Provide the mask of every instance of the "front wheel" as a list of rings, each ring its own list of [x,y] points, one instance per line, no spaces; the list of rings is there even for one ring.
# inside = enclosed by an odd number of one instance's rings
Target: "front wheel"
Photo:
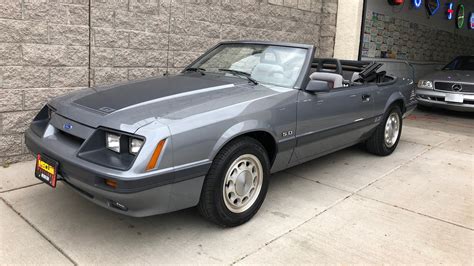
[[[252,138],[247,137],[243,137],[229,143],[219,152],[214,161],[205,180],[198,208],[202,216],[215,223],[224,226],[236,226],[244,223],[253,217],[263,203],[268,188],[269,178],[269,161],[268,156],[264,148],[259,142]]]
[[[382,156],[386,156],[391,154],[396,148],[399,142],[401,134],[403,121],[402,118],[402,114],[399,106],[394,105],[389,108],[387,112],[384,116],[383,122],[378,126],[370,138],[366,142],[366,147],[368,151],[374,154]]]

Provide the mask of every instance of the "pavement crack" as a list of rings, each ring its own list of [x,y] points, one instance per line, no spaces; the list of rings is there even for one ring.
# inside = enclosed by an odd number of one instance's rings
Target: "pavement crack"
[[[357,196],[370,200],[393,207],[412,213],[416,214],[432,219],[442,222],[446,223],[465,229],[472,231],[474,231],[474,228],[472,228],[453,222],[449,221],[439,218],[426,214],[416,211],[403,207],[386,202],[376,199],[372,198],[359,194],[357,194]]]
[[[403,142],[413,144],[425,146],[429,147],[431,146],[430,144],[426,144],[420,143],[415,141],[407,140],[400,139],[400,142]]]
[[[22,189],[27,188],[38,185],[43,184],[43,182],[39,182],[39,183],[32,184],[20,187],[7,190],[3,191],[0,191],[0,194],[5,193],[6,193]]]
[[[55,248],[67,259],[74,265],[78,265],[78,263],[71,258],[65,251],[56,244],[49,238],[37,227],[25,217],[18,211],[14,208],[12,204],[11,204],[2,197],[0,197],[1,200],[14,212],[23,220],[29,225],[39,234],[48,242]]]
[[[283,172],[296,177],[309,181],[322,185],[328,187],[345,192],[352,193],[351,191],[344,189],[328,184],[325,183],[318,180],[314,180],[300,175],[289,171],[284,170]]]

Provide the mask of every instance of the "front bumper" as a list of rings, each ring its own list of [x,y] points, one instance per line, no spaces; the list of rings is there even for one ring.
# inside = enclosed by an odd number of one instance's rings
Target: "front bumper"
[[[87,199],[108,209],[130,216],[141,217],[170,212],[194,206],[198,204],[203,181],[210,166],[210,162],[195,164],[191,166],[155,172],[145,176],[131,176],[125,177],[115,170],[102,167],[78,158],[71,149],[57,138],[42,138],[29,129],[25,132],[25,144],[33,154],[44,154],[59,162],[58,178],[73,188]],[[104,179],[116,179],[118,186],[116,190],[105,185]]]
[[[425,106],[429,106],[442,108],[456,111],[469,112],[474,112],[474,94],[463,94],[464,98],[464,103],[456,103],[446,102],[445,99],[446,95],[450,93],[440,91],[432,90],[420,89],[416,89],[416,95],[418,104]]]

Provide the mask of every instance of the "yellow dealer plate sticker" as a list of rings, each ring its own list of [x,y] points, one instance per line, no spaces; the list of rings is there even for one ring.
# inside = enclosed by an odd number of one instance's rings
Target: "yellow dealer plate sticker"
[[[39,167],[52,175],[56,174],[55,173],[55,170],[53,166],[51,166],[45,162],[40,160],[39,162],[38,160],[38,165]]]
[[[37,157],[35,171],[35,176],[39,179],[48,184],[54,188],[56,187],[57,176],[58,162],[51,159],[43,155],[38,154]]]

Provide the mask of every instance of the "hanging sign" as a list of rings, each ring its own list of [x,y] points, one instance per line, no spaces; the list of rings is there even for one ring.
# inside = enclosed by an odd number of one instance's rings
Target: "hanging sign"
[[[420,8],[422,4],[422,0],[412,0],[412,5],[416,8]]]
[[[425,5],[428,11],[429,15],[433,16],[434,15],[436,14],[440,7],[440,1],[438,0],[426,0],[425,3]]]
[[[454,3],[452,2],[447,4],[448,7],[447,12],[447,16],[448,20],[452,20],[454,17]]]
[[[465,12],[464,5],[460,4],[457,9],[456,16],[456,25],[458,29],[459,29],[463,28],[465,20]]]

